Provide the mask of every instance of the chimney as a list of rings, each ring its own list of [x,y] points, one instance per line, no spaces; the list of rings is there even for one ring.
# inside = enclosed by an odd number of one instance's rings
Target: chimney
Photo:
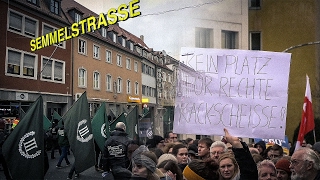
[[[144,42],[144,36],[142,35],[140,35],[140,39]]]

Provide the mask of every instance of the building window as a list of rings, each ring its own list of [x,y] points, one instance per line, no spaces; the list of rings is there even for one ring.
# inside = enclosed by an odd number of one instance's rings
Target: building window
[[[131,69],[131,59],[127,58],[126,61],[126,67],[127,69]]]
[[[134,71],[137,72],[138,72],[138,62],[135,61],[134,64]]]
[[[106,38],[107,36],[107,29],[103,27],[101,29],[101,35]]]
[[[116,44],[117,40],[117,36],[114,32],[112,35],[113,39],[113,43],[114,41]]]
[[[168,74],[167,78],[168,76],[168,82],[171,83],[172,81],[172,79],[171,74]]]
[[[148,86],[142,85],[142,94],[146,96],[155,97],[155,88],[150,87]]]
[[[222,31],[221,36],[221,47],[225,49],[236,49],[238,47],[237,44],[238,40],[237,42],[237,32],[229,31]]]
[[[261,0],[249,0],[249,9],[261,9]]]
[[[121,55],[118,54],[117,57],[117,64],[118,66],[122,66],[122,59]]]
[[[50,0],[50,10],[51,12],[56,14],[59,15],[60,7],[60,2],[56,0]]]
[[[100,73],[98,72],[94,72],[93,77],[93,88],[96,89],[100,89]]]
[[[30,37],[34,37],[38,36],[38,21],[37,21],[26,16],[12,11],[9,11],[9,23],[8,30],[9,30],[16,33]]]
[[[84,68],[80,68],[78,72],[79,76],[78,74],[78,86],[81,87],[86,87],[87,81],[87,72]]]
[[[100,59],[100,47],[96,45],[93,45],[93,57],[96,59]]]
[[[127,94],[131,94],[131,81],[129,80],[127,80]]]
[[[261,50],[261,33],[259,32],[250,32],[250,49],[253,50]]]
[[[87,49],[86,45],[86,41],[81,39],[79,39],[78,50],[79,53],[82,54],[86,55]]]
[[[154,68],[153,68],[150,66],[146,64],[142,64],[142,73],[143,73],[147,74],[153,77],[155,76],[155,73],[154,70],[155,72]]]
[[[43,27],[43,33],[44,37],[45,35],[55,31],[59,29],[53,27],[46,24],[44,24]],[[54,45],[65,49],[65,41],[61,42],[57,44]],[[57,43],[57,40],[56,41]]]
[[[41,76],[42,80],[55,82],[59,82],[64,83],[65,81],[64,77],[65,71],[65,62],[63,61],[59,61],[54,59],[50,59],[46,57],[43,57],[42,60],[42,72]]]
[[[112,56],[111,52],[112,51],[106,50],[106,62],[111,63],[112,63]]]
[[[111,75],[107,75],[106,78],[106,90],[110,92],[112,92],[112,76]]]
[[[167,77],[165,72],[163,72],[162,75],[162,79],[163,81],[167,81]]]
[[[29,53],[12,49],[7,49],[6,75],[20,76],[21,77],[36,79],[37,78],[36,74],[37,76],[36,68],[37,70],[36,64],[37,66],[37,56],[34,54]]]
[[[139,83],[137,82],[135,82],[135,95],[139,95]]]
[[[212,33],[213,31],[212,29],[204,28],[196,28],[195,31],[195,44],[196,42],[195,46],[201,48],[212,48],[213,46]]]
[[[133,51],[133,44],[134,43],[130,42],[130,50]]]
[[[124,37],[122,37],[122,46],[125,47],[126,47],[126,41]]]
[[[117,93],[121,93],[122,91],[122,80],[123,79],[119,78],[117,80]]]
[[[75,18],[74,16],[75,20],[74,18],[75,23],[77,23],[81,21],[81,19],[82,19],[80,14],[79,13],[75,13]]]

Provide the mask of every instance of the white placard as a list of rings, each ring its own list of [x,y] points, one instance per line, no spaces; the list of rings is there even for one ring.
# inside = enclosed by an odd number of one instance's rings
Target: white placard
[[[291,54],[287,53],[260,51],[216,49],[190,48],[182,48],[180,61],[182,62],[177,71],[177,83],[173,132],[181,134],[216,135],[224,135],[223,129],[227,128],[231,134],[239,137],[262,138],[278,138],[283,139],[285,135],[288,92],[288,83],[290,66]]]

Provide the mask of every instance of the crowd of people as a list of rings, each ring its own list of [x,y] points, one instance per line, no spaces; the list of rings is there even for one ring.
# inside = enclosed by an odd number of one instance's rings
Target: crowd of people
[[[266,142],[260,141],[253,144],[248,144],[242,141],[241,138],[232,135],[224,128],[225,135],[221,141],[215,141],[208,137],[204,137],[200,139],[179,139],[177,134],[170,131],[165,133],[163,137],[159,135],[155,135],[142,144],[131,139],[126,132],[126,126],[123,122],[118,122],[114,130],[104,144],[104,150],[100,151],[99,147],[95,143],[96,155],[96,170],[102,174],[102,178],[108,180],[216,180],[320,180],[320,141],[312,145],[307,145],[288,154],[284,153],[283,148],[276,144],[267,147]],[[68,159],[70,144],[62,126],[51,130],[49,139],[53,139],[58,142],[51,142],[51,159],[53,159],[58,144],[60,156],[56,168],[60,169],[64,159],[68,167],[71,163]],[[80,176],[73,165],[66,179],[72,179],[74,173],[76,178]],[[5,171],[7,177],[9,177],[9,172]],[[3,168],[7,165],[2,164]]]
[[[170,131],[163,136],[155,135],[144,144],[139,144],[131,140],[125,132],[126,128],[123,123],[118,123],[115,130],[105,144],[105,148],[103,154],[103,168],[105,179],[113,178],[119,180],[141,179],[154,180],[162,180],[166,179],[173,180],[316,180],[320,179],[320,160],[319,156],[320,148],[320,142],[310,146],[303,147],[295,151],[290,155],[285,154],[282,147],[276,144],[266,148],[266,143],[262,141],[252,144],[247,144],[237,137],[233,136],[225,129],[225,137],[220,141],[214,141],[208,137],[204,137],[198,140],[189,138],[182,140],[178,139],[178,135]]]

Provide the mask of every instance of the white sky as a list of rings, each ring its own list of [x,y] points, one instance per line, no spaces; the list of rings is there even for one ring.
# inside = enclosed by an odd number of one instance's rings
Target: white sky
[[[143,34],[144,40],[148,47],[152,48],[156,51],[160,51],[165,50],[167,54],[175,58],[179,58],[179,54],[180,46],[178,41],[174,38],[176,33],[179,38],[179,29],[181,21],[185,21],[186,16],[193,16],[192,9],[199,9],[199,7],[193,7],[193,6],[206,3],[214,3],[222,0],[182,0],[140,0],[140,2],[136,4],[139,5],[141,14],[139,17],[131,18],[123,22],[119,22],[120,27],[121,27],[138,37]],[[93,0],[95,1],[87,0],[75,0],[79,3],[98,14],[102,13],[106,13],[111,8],[116,8],[121,4],[129,4],[130,0]],[[166,11],[171,11],[160,15],[159,13]],[[201,8],[205,8],[205,5],[200,7]]]

